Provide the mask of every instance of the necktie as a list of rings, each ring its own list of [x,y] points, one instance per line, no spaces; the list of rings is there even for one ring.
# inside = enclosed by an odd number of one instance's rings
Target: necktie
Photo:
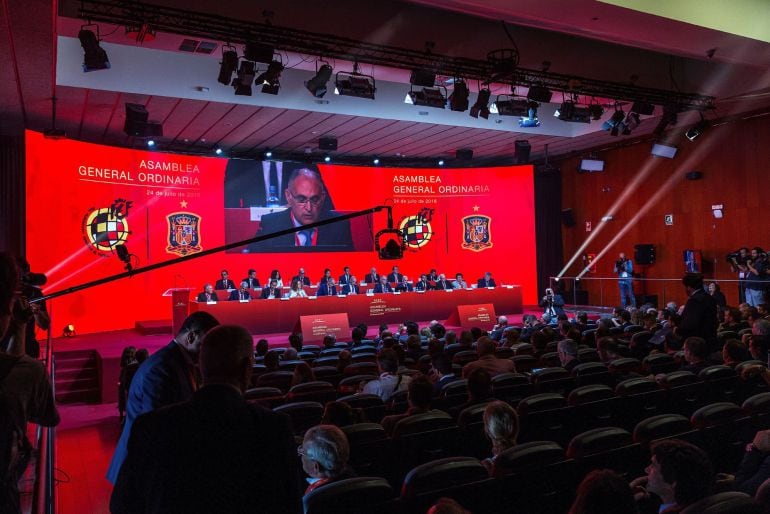
[[[308,230],[303,230],[298,233],[304,235],[305,239],[301,246],[312,246],[312,237],[313,229],[306,229]]]
[[[208,293],[206,293],[206,300],[207,302],[211,300],[211,295]]]

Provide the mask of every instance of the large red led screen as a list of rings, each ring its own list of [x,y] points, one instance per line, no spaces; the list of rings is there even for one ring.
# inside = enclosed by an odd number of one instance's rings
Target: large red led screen
[[[336,278],[347,265],[360,280],[373,267],[388,274],[394,264],[412,280],[434,268],[452,278],[459,271],[473,284],[488,270],[499,284],[521,284],[524,303],[536,303],[536,282],[533,174],[532,166],[449,169],[418,169],[265,162],[182,155],[108,147],[67,140],[46,139],[39,133],[27,132],[27,256],[33,271],[47,274],[46,294],[124,271],[116,248],[124,246],[135,268],[165,261],[310,221],[384,205],[392,206],[394,225],[404,231],[406,252],[401,260],[378,260],[376,235],[388,225],[384,211],[312,231],[210,255],[51,300],[55,332],[71,322],[79,333],[131,328],[136,321],[170,319],[170,299],[161,295],[170,288],[188,287],[200,292],[205,282],[215,283],[224,268],[237,283],[252,267],[263,284],[273,270],[279,270],[286,284],[301,266],[315,283],[328,267]]]

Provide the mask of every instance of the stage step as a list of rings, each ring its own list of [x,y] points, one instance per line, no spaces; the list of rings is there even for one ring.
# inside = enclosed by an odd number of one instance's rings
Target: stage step
[[[70,403],[98,403],[100,399],[99,368],[99,359],[96,350],[75,350],[71,351],[55,352],[56,370],[55,382],[56,394],[56,401],[61,404]]]
[[[135,323],[135,329],[141,334],[143,335],[172,334],[172,320],[140,320]]]

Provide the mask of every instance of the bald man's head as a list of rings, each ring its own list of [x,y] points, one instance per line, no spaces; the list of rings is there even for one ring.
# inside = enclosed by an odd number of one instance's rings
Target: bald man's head
[[[210,330],[205,336],[201,345],[199,362],[204,385],[215,384],[230,384],[244,391],[248,386],[252,372],[253,356],[253,342],[251,334],[244,328],[236,325],[220,325]]]

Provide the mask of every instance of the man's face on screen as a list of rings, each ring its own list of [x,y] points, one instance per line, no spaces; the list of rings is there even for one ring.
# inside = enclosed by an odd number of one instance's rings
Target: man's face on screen
[[[302,224],[309,224],[318,221],[320,216],[321,210],[325,197],[325,193],[322,185],[319,181],[312,177],[301,175],[286,189],[286,199],[295,219]]]

